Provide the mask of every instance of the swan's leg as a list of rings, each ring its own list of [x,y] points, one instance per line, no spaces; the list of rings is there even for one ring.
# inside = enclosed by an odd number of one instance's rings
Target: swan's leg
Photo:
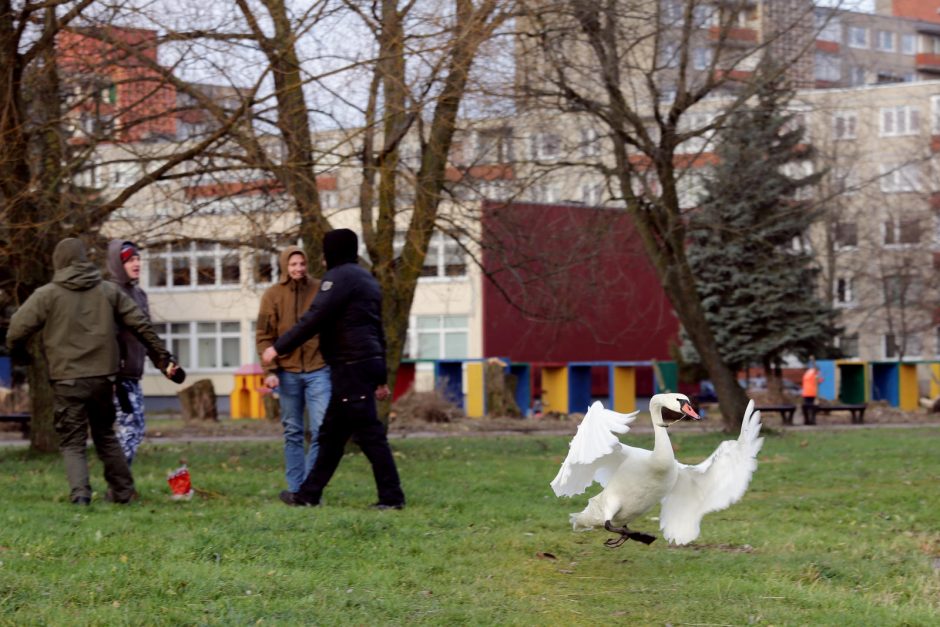
[[[607,531],[620,534],[620,538],[612,538],[605,541],[605,545],[611,548],[615,548],[621,546],[628,538],[648,545],[655,541],[656,537],[645,533],[632,531],[625,525],[618,528],[613,527],[610,520],[606,520],[604,526]]]

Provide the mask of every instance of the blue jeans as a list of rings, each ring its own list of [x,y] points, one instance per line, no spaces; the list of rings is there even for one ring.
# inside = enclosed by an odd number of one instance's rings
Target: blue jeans
[[[297,492],[307,475],[313,467],[318,454],[318,435],[331,394],[330,368],[327,366],[319,370],[299,373],[278,371],[279,384],[281,419],[284,430],[284,447],[286,478],[290,492]],[[309,421],[309,428],[312,437],[309,449],[305,456],[304,419],[304,408],[306,404]]]

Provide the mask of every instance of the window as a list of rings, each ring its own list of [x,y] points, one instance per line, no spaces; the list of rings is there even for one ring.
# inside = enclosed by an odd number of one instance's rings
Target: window
[[[867,73],[865,68],[860,66],[855,66],[850,69],[849,76],[849,83],[853,86],[859,86],[867,84]]]
[[[266,285],[271,284],[277,281],[279,273],[279,255],[276,253],[272,253],[264,251],[259,251],[254,254],[253,259],[253,281],[255,285]]]
[[[676,153],[698,153],[705,149],[714,134],[714,129],[703,130],[714,122],[715,115],[711,113],[687,113],[679,120],[678,129],[683,134],[702,130],[700,133],[683,141],[677,149]]]
[[[932,36],[928,36],[928,47],[929,51],[935,54],[940,54],[940,37]]]
[[[533,185],[529,191],[532,202],[551,204],[559,202],[560,198],[560,193],[558,185],[553,183],[544,182]]]
[[[868,32],[866,28],[854,26],[848,26],[848,45],[853,48],[868,48]]]
[[[561,139],[559,135],[552,133],[540,133],[532,136],[532,153],[533,159],[553,159],[558,157],[561,152]]]
[[[837,222],[834,231],[834,240],[837,248],[852,248],[858,246],[857,224],[854,222]]]
[[[819,12],[814,15],[815,27],[817,33],[816,38],[820,40],[841,43],[842,39],[842,30],[840,21],[829,12]]]
[[[328,190],[319,192],[321,207],[324,209],[335,209],[339,207],[339,192],[335,190]]]
[[[834,167],[830,172],[831,182],[833,188],[838,189],[840,193],[848,195],[857,193],[861,184],[858,171],[850,166]]]
[[[881,136],[893,136],[914,135],[918,133],[920,129],[920,111],[918,107],[904,106],[899,106],[895,107],[886,107],[880,109],[880,132]]]
[[[597,130],[593,128],[581,128],[581,153],[583,157],[592,157],[599,156],[601,152],[601,142]]]
[[[660,53],[658,61],[660,67],[669,68],[677,68],[679,65],[679,46],[676,42],[668,41],[661,42]]]
[[[692,54],[693,68],[697,70],[707,70],[711,65],[713,57],[713,50],[709,47],[697,47],[693,49]]]
[[[907,33],[901,35],[901,52],[905,55],[912,55],[916,54],[916,35]]]
[[[880,169],[881,175],[879,181],[881,191],[886,193],[909,192],[915,192],[922,190],[922,176],[921,169],[919,164],[892,165],[888,164],[881,164]]]
[[[920,336],[912,334],[903,335],[899,336],[893,333],[889,333],[884,336],[884,349],[886,358],[894,358],[915,356],[919,356],[922,351]]]
[[[844,111],[834,113],[832,118],[833,124],[833,137],[838,140],[847,140],[856,138],[857,126],[857,113],[853,111]]]
[[[699,28],[707,26],[720,26],[720,18],[718,10],[713,6],[706,4],[696,4],[693,8],[693,15],[694,25]]]
[[[884,245],[905,245],[916,244],[920,242],[921,235],[920,222],[918,218],[897,218],[890,217],[884,223]]]
[[[210,322],[200,321],[187,322],[155,323],[154,328],[161,335],[168,347],[183,368],[195,371],[207,371],[233,369],[241,366],[241,335],[239,322],[217,321]]]
[[[891,305],[902,306],[906,303],[910,303],[919,292],[919,282],[917,277],[912,275],[898,274],[893,275],[888,275],[883,278],[885,305]]]
[[[940,134],[940,95],[931,96],[931,130],[932,134]]]
[[[848,334],[850,335],[845,335],[838,338],[838,346],[844,357],[858,357],[859,353],[859,339],[857,334]]]
[[[841,78],[841,59],[835,55],[818,52],[815,55],[815,79],[825,81],[839,81]]]
[[[428,278],[465,277],[467,273],[467,267],[466,256],[459,243],[452,238],[436,231],[431,237],[420,275],[420,277]],[[398,259],[404,246],[406,232],[398,231],[395,236],[393,245],[395,258]]]
[[[459,359],[468,357],[468,316],[448,315],[434,315],[432,316],[415,316],[412,334],[413,338],[412,346],[416,347],[415,353],[412,357],[418,359]]]
[[[584,204],[591,206],[598,206],[602,204],[604,187],[602,183],[591,183],[581,185],[581,199]]]
[[[477,160],[484,163],[509,163],[513,161],[512,138],[512,129],[508,127],[503,127],[499,128],[482,130],[477,133]]]
[[[891,31],[879,30],[878,29],[876,37],[876,46],[878,50],[889,52],[895,52],[895,33]]]
[[[240,280],[239,254],[236,250],[225,248],[216,243],[193,242],[169,244],[147,251],[148,287],[155,288],[187,289],[201,287],[238,286]]]
[[[838,277],[835,282],[835,302],[839,305],[844,306],[854,304],[855,300],[854,289],[854,279],[851,277]]]

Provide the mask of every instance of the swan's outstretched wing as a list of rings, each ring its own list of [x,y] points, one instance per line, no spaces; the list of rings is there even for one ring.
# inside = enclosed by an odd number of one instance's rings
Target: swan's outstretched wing
[[[763,438],[758,437],[761,428],[760,412],[754,410],[754,402],[750,401],[744,416],[739,439],[723,441],[710,457],[696,466],[679,464],[678,478],[674,488],[662,501],[660,525],[666,539],[677,544],[686,544],[698,537],[701,519],[705,514],[723,509],[738,501],[744,494],[757,465],[756,457],[763,443]]]
[[[558,473],[551,484],[556,496],[571,496],[581,493],[596,480],[604,485],[624,458],[623,447],[616,435],[629,432],[629,423],[633,422],[638,412],[624,414],[605,409],[600,402],[595,402],[589,408],[569,446],[569,452]]]

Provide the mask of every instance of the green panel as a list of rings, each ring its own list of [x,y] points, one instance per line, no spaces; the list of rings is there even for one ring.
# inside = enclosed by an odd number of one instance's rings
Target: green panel
[[[667,361],[662,362],[653,362],[654,372],[654,384],[656,388],[656,393],[671,392],[678,392],[678,381],[679,377],[678,366],[677,362]]]
[[[847,404],[859,404],[867,402],[866,401],[865,368],[863,364],[838,364],[841,377],[840,401]]]

